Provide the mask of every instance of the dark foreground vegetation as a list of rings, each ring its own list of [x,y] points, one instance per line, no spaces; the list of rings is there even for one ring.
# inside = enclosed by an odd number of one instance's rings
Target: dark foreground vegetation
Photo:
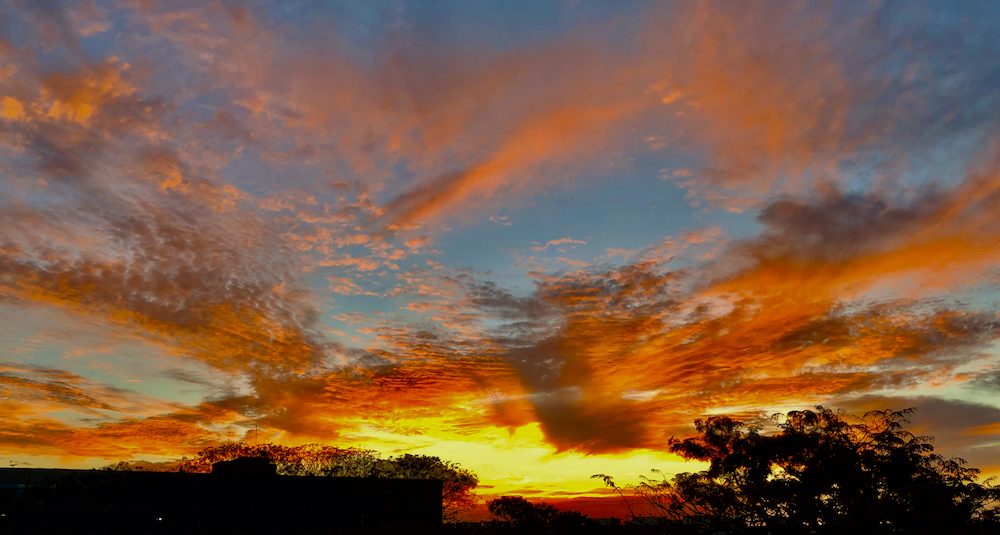
[[[917,437],[904,429],[912,409],[875,411],[856,418],[818,406],[816,411],[799,411],[773,417],[769,421],[749,423],[722,416],[695,421],[699,436],[670,442],[670,451],[685,458],[709,463],[707,470],[666,477],[659,473],[634,485],[619,485],[612,476],[596,474],[627,503],[632,516],[622,522],[596,519],[515,496],[500,497],[487,503],[495,521],[482,523],[445,522],[475,503],[476,474],[436,457],[405,455],[383,459],[372,451],[329,447],[229,444],[207,449],[171,468],[173,473],[157,473],[122,462],[97,471],[0,471],[0,533],[440,533],[498,535],[537,533],[564,534],[746,534],[750,535],[835,534],[1000,534],[1000,490],[989,480],[980,483],[977,469],[935,453],[929,437]],[[40,484],[10,486],[31,474]],[[46,480],[43,472],[64,473]]]
[[[439,480],[443,483],[442,497],[444,512],[444,520],[453,520],[462,511],[474,506],[477,498],[474,491],[478,483],[478,476],[457,464],[432,456],[404,454],[399,456],[384,458],[376,451],[356,448],[341,448],[312,444],[292,447],[269,443],[256,445],[240,443],[228,443],[203,450],[193,459],[183,459],[177,470],[190,473],[209,473],[217,463],[243,458],[265,458],[275,465],[277,475],[404,479]],[[107,468],[112,469],[131,469],[127,463],[120,463]]]
[[[504,496],[488,502],[488,508],[490,513],[517,532],[574,533],[600,533],[602,526],[596,521],[577,511],[561,511],[550,505],[543,503],[534,504],[518,496]],[[504,528],[508,526],[498,526]]]
[[[618,486],[610,475],[595,475],[628,500],[635,516],[647,516],[665,533],[692,534],[914,534],[1000,534],[1000,490],[989,481],[978,482],[979,469],[968,467],[963,459],[947,459],[934,452],[930,437],[915,436],[903,428],[914,409],[873,411],[858,419],[818,406],[816,411],[799,411],[773,417],[774,429],[721,416],[695,421],[700,437],[673,441],[669,450],[685,458],[711,463],[706,471],[678,474],[668,481],[665,477],[646,478],[637,485]]]
[[[136,471],[0,469],[0,532],[51,534],[79,533],[96,534],[223,534],[430,532],[441,527],[441,481],[432,480],[357,478],[283,477],[253,467],[248,471],[230,470],[209,474]]]

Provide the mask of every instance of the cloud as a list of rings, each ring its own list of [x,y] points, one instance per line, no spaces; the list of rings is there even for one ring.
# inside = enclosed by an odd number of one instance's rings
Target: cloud
[[[991,89],[988,68],[969,68],[989,58],[988,38],[944,62],[932,44],[942,35],[951,40],[959,30],[938,20],[923,25],[890,4],[873,11],[822,2],[793,7],[756,2],[749,6],[702,3],[679,6],[660,6],[501,51],[478,47],[459,48],[429,39],[405,24],[371,39],[372,56],[339,34],[309,32],[268,21],[265,12],[248,8],[236,16],[224,6],[146,6],[128,12],[127,30],[147,37],[134,42],[194,87],[215,92],[210,119],[198,123],[212,132],[228,132],[225,140],[205,138],[209,146],[240,150],[254,146],[266,161],[339,173],[382,191],[377,212],[369,215],[372,232],[454,218],[469,220],[571,180],[570,176],[604,176],[586,172],[617,151],[637,152],[643,136],[624,135],[631,130],[668,135],[681,151],[702,151],[707,160],[681,177],[697,203],[744,211],[776,192],[801,192],[811,181],[836,179],[839,164],[855,169],[874,164],[897,169],[911,161],[912,152],[965,135],[980,136],[990,113],[952,115],[957,101],[982,102]],[[77,117],[85,108],[71,106],[73,91],[63,90],[63,115]],[[970,77],[945,88],[948,65]],[[80,84],[77,93],[99,93],[106,86]],[[52,164],[72,169],[72,161],[60,159],[55,145]],[[166,93],[177,89],[177,80],[158,80]],[[619,40],[619,28],[629,28],[630,40]],[[893,70],[898,63],[910,65],[904,73]],[[685,116],[663,110],[684,107]]]
[[[418,236],[411,238],[405,242],[406,246],[412,249],[418,249],[424,247],[429,244],[430,240],[425,236]]]
[[[48,47],[63,46],[67,54],[79,58],[85,56],[77,37],[77,33],[70,15],[59,0],[40,0],[36,1],[19,1],[15,3],[18,11],[10,10],[16,13],[23,15],[25,20],[39,31],[41,38]]]
[[[327,343],[313,329],[315,312],[296,282],[299,270],[276,229],[252,212],[237,208],[223,186],[211,178],[211,168],[190,157],[182,143],[163,141],[178,133],[166,116],[170,107],[161,98],[146,96],[143,76],[121,61],[109,61],[55,74],[32,73],[28,63],[21,85],[23,116],[2,123],[7,148],[13,150],[11,180],[17,186],[0,198],[0,296],[8,301],[47,304],[124,326],[174,352],[201,360],[220,370],[248,373],[284,373],[317,365],[325,358]]]
[[[555,240],[551,240],[547,242],[543,245],[538,245],[531,247],[531,251],[543,251],[548,249],[549,247],[562,245],[579,244],[586,245],[586,242],[581,240],[575,240],[571,238],[562,238]]]
[[[570,108],[556,109],[544,115],[532,118],[513,132],[509,141],[474,167],[441,176],[398,196],[385,206],[387,224],[399,226],[418,223],[441,212],[467,209],[461,206],[468,202],[474,206],[489,205],[489,199],[502,189],[510,191],[531,190],[534,167],[551,159],[557,159],[556,168],[565,164],[558,160],[595,142],[613,122],[632,111],[635,106],[628,103],[615,105],[586,105],[576,109]]]
[[[139,452],[146,454],[172,457],[181,453],[192,454],[223,439],[224,435],[213,433],[198,425],[165,418],[132,419],[108,423],[101,423],[93,427],[72,426],[51,418],[31,417],[19,418],[15,415],[6,415],[0,418],[3,424],[0,433],[0,442],[6,451],[17,454],[92,457],[114,460],[126,459]]]
[[[1,363],[0,368],[0,405],[3,409],[0,418],[0,441],[8,453],[27,455],[50,455],[117,459],[128,458],[138,453],[173,456],[183,452],[195,452],[197,448],[223,439],[226,435],[202,427],[198,420],[192,421],[174,413],[178,405],[132,391],[103,384],[64,370],[27,364]],[[200,422],[208,422],[209,418],[201,417]],[[50,412],[59,416],[45,416]]]
[[[483,124],[493,125],[492,150],[469,153],[458,134],[442,138],[469,163],[426,178],[386,203],[381,223],[412,224],[425,219],[467,218],[470,211],[520,203],[519,199],[566,181],[562,169],[582,177],[615,149],[637,152],[638,139],[622,134],[629,128],[659,133],[674,132],[661,142],[707,155],[701,165],[678,176],[693,197],[714,207],[742,211],[778,193],[799,193],[825,181],[843,181],[841,168],[865,172],[876,166],[875,175],[885,181],[921,162],[918,151],[953,144],[965,135],[978,150],[988,141],[991,121],[978,114],[954,115],[959,103],[942,82],[958,70],[977,71],[958,84],[964,98],[993,106],[991,77],[996,67],[986,41],[962,50],[956,70],[937,44],[942,34],[958,39],[959,29],[940,21],[924,25],[891,4],[875,10],[854,9],[823,2],[791,6],[760,2],[740,6],[702,2],[682,6],[654,7],[638,16],[613,21],[630,29],[635,37],[617,49],[605,27],[586,28],[586,40],[572,31],[537,45],[530,55],[521,51],[467,65],[460,56],[443,67],[422,55],[428,52],[418,44],[410,53],[391,55],[408,75],[421,68],[435,74],[407,77],[407,95],[421,100],[424,121],[447,117],[449,132],[480,132]],[[506,117],[487,112],[490,107],[503,107]],[[980,61],[990,61],[990,69],[971,68]],[[898,72],[898,64],[910,64],[907,73]],[[901,42],[922,51],[916,55]],[[475,84],[489,84],[487,92]]]
[[[465,440],[480,430],[537,424],[556,450],[602,453],[663,445],[699,415],[726,410],[745,413],[969,379],[964,369],[996,335],[996,311],[940,295],[977,288],[997,263],[997,172],[990,157],[968,172],[970,154],[980,154],[996,115],[994,38],[966,43],[962,25],[943,27],[937,17],[907,17],[892,3],[871,11],[820,2],[798,6],[701,3],[658,7],[518,45],[458,47],[399,25],[358,46],[345,36],[267,20],[265,10],[144,2],[116,19],[109,46],[122,54],[98,60],[68,52],[55,68],[36,59],[76,48],[77,36],[104,28],[99,16],[51,3],[21,5],[22,18],[44,30],[43,41],[0,40],[0,147],[5,167],[0,193],[0,299],[15,306],[46,306],[123,328],[170,354],[205,365],[206,378],[176,369],[163,372],[170,380],[214,388],[200,404],[167,406],[50,368],[11,365],[0,373],[5,406],[0,442],[20,451],[122,457],[141,451],[172,455],[239,435],[251,422],[267,426],[281,440],[346,440],[363,428]],[[607,161],[644,156],[651,136],[662,149],[691,157],[669,172],[700,206],[759,211],[760,235],[723,244],[721,229],[709,226],[620,256],[625,265],[563,258],[573,272],[532,273],[533,286],[517,290],[502,279],[413,259],[435,269],[399,268],[410,255],[426,254],[450,220],[475,221],[559,186],[607,176]],[[399,310],[350,316],[363,322],[353,349],[328,340],[318,310],[348,306],[352,295],[384,295]],[[78,425],[39,413],[42,406],[65,407],[79,414],[119,413]],[[949,162],[907,170],[922,154],[949,154]],[[534,246],[536,252],[585,242],[564,237]],[[975,406],[977,429],[994,424],[988,410]],[[338,295],[324,299],[311,291],[310,279]],[[717,247],[709,261],[693,255],[696,247]],[[383,276],[399,284],[393,289],[376,288]]]
[[[100,415],[97,411],[109,411],[125,413],[147,412],[156,405],[152,400],[137,393],[98,383],[64,370],[8,362],[0,364],[0,399],[22,403],[30,403],[37,406],[55,406],[81,410],[93,416]]]
[[[389,321],[373,332],[382,345],[375,353],[383,359],[369,371],[359,367],[352,375],[311,379],[292,399],[259,398],[265,407],[298,407],[295,411],[273,410],[267,424],[294,433],[316,433],[327,428],[308,417],[335,399],[367,407],[354,418],[354,423],[391,416],[405,429],[403,422],[454,421],[469,425],[519,426],[536,420],[555,449],[599,453],[645,447],[662,448],[671,435],[688,433],[692,419],[722,410],[747,414],[837,400],[868,391],[895,390],[966,381],[963,369],[998,332],[995,312],[967,310],[960,302],[927,301],[891,282],[906,274],[937,271],[939,256],[912,257],[912,251],[968,236],[991,244],[992,201],[990,172],[974,172],[954,187],[931,188],[899,205],[873,195],[850,195],[831,190],[813,200],[784,198],[763,209],[759,219],[765,228],[760,236],[731,243],[719,256],[696,270],[680,268],[674,255],[638,255],[636,262],[613,268],[599,263],[569,275],[539,276],[532,291],[522,295],[470,276],[432,275],[410,281],[438,291],[437,298],[410,309],[431,313],[431,322],[417,324]],[[949,271],[974,274],[995,262],[993,250],[981,245],[947,257]],[[716,239],[718,231],[711,228],[682,237],[694,245]],[[952,280],[946,288],[959,289],[979,279],[973,276]],[[291,385],[279,381],[257,392],[287,392]],[[477,401],[487,414],[455,408]],[[887,287],[877,298],[870,292]]]
[[[972,384],[975,388],[991,391],[1000,390],[1000,368],[994,368],[982,373],[976,374]]]
[[[784,200],[775,202],[761,211],[758,220],[766,226],[759,239],[742,242],[726,260],[738,266],[740,256],[755,265],[719,287],[728,291],[751,287],[786,291],[793,284],[801,291],[817,292],[821,295],[853,295],[887,284],[899,290],[907,287],[921,294],[933,289],[954,289],[975,285],[1000,258],[996,243],[995,217],[998,188],[996,165],[970,170],[963,181],[952,187],[931,186],[907,202],[895,203],[877,194],[854,195],[832,190],[814,200]],[[939,275],[944,272],[950,274],[945,279]]]
[[[220,389],[220,385],[204,374],[177,368],[171,368],[162,371],[161,375],[164,377],[189,384],[216,389]]]
[[[944,399],[927,396],[862,396],[855,398],[839,400],[839,406],[859,414],[869,410],[916,408],[916,412],[908,418],[912,423],[906,427],[915,435],[934,436],[934,446],[937,452],[948,457],[962,457],[972,466],[992,471],[996,470],[996,460],[992,453],[1000,440],[1000,409],[991,405],[969,401]]]
[[[540,276],[529,295],[516,295],[495,284],[457,278],[459,292],[433,306],[438,331],[414,330],[403,324],[382,332],[385,340],[436,354],[497,354],[516,373],[526,394],[494,404],[496,423],[537,421],[555,448],[596,453],[641,447],[662,447],[669,435],[689,432],[687,426],[696,417],[722,410],[749,412],[809,404],[874,390],[896,390],[966,381],[960,367],[980,358],[979,351],[996,338],[997,319],[994,310],[971,311],[959,301],[932,300],[923,289],[928,282],[951,292],[974,286],[994,262],[992,171],[973,171],[956,186],[931,188],[898,205],[874,195],[848,195],[831,189],[813,200],[786,198],[764,208],[758,220],[765,226],[760,236],[733,242],[716,258],[694,269],[677,268],[675,256],[656,254],[616,269],[601,265],[563,276]],[[719,234],[712,228],[685,236],[684,241],[699,244]],[[945,281],[938,277],[943,262],[951,273],[968,274]],[[930,254],[934,248],[955,243],[951,255]],[[486,335],[469,338],[470,328]],[[403,366],[421,366],[418,359]],[[490,386],[489,374],[480,379]]]

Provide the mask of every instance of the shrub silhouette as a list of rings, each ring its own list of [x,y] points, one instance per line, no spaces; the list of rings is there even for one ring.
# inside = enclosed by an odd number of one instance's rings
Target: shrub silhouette
[[[915,436],[903,428],[914,409],[873,411],[857,419],[818,405],[815,411],[797,411],[771,417],[777,424],[772,430],[719,415],[695,422],[699,437],[671,441],[670,451],[685,458],[710,463],[707,471],[678,474],[671,481],[659,474],[636,485],[618,486],[610,475],[594,475],[621,495],[640,499],[646,513],[660,518],[662,531],[674,533],[819,534],[886,534],[997,533],[1000,528],[997,506],[1000,501],[1000,490],[989,481],[978,483],[979,469],[966,467],[964,459],[947,459],[934,452],[930,437]]]
[[[585,533],[596,527],[596,523],[585,515],[577,511],[560,511],[551,505],[544,503],[534,504],[519,496],[503,496],[488,502],[487,507],[491,514],[500,519],[509,523],[518,533]]]

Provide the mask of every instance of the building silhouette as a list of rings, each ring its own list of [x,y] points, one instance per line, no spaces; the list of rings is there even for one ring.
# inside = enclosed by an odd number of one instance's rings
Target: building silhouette
[[[211,474],[168,472],[0,468],[0,532],[13,533],[302,533],[363,528],[381,529],[397,528],[418,531],[440,527],[442,515],[442,482],[438,480],[301,476],[278,476],[267,459],[244,458],[216,464]]]

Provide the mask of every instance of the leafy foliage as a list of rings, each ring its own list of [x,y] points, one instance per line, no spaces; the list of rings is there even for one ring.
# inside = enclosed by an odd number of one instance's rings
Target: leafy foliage
[[[127,461],[122,460],[117,462],[110,465],[104,466],[100,468],[100,470],[107,471],[120,471],[125,472],[138,471],[142,471],[145,469],[141,466],[137,466]]]
[[[374,467],[380,459],[379,453],[374,451],[354,448],[339,448],[315,444],[291,447],[268,443],[255,445],[233,442],[229,442],[218,446],[204,449],[193,459],[187,459],[181,462],[180,469],[186,472],[209,473],[213,464],[245,457],[265,457],[275,464],[279,475],[314,475],[346,477],[373,477]]]
[[[798,411],[772,417],[777,427],[766,434],[764,428],[720,415],[695,422],[700,437],[671,441],[670,451],[685,458],[709,463],[709,468],[703,472],[679,474],[669,481],[663,475],[644,479],[637,485],[617,486],[611,476],[595,475],[624,497],[627,491],[644,502],[648,512],[664,519],[663,530],[680,533],[755,533],[770,534],[813,533],[820,534],[859,533],[880,534],[995,533],[1000,527],[1000,490],[989,481],[978,483],[979,469],[965,467],[964,459],[947,459],[935,453],[930,437],[916,436],[903,428],[914,409],[873,411],[851,421],[844,414],[819,406],[816,411]]]

